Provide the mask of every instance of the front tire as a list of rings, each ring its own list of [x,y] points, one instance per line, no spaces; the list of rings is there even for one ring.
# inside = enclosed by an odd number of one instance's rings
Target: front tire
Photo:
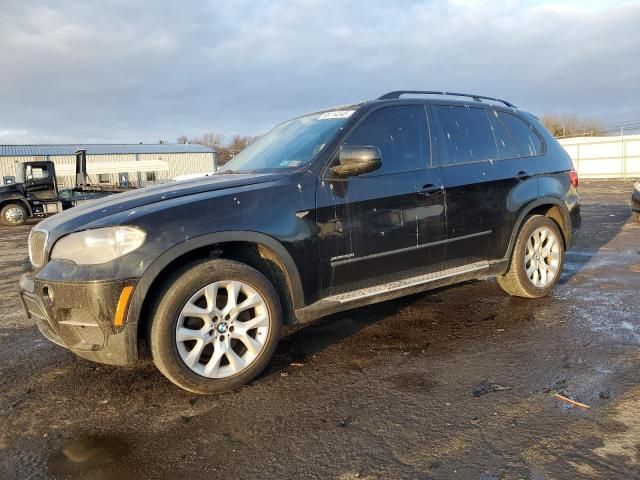
[[[558,225],[550,218],[539,215],[534,215],[526,219],[519,232],[512,254],[509,270],[503,275],[496,278],[499,286],[509,295],[530,298],[538,298],[548,295],[558,282],[560,277],[564,261],[564,240]]]
[[[149,334],[150,349],[155,365],[173,383],[190,392],[202,394],[215,394],[235,389],[254,379],[267,365],[273,355],[280,337],[282,318],[281,308],[277,294],[272,284],[258,271],[244,264],[229,260],[215,259],[194,266],[183,271],[175,281],[167,287],[155,310]]]
[[[22,225],[27,221],[28,213],[24,206],[16,203],[11,203],[6,205],[1,209],[0,214],[0,223],[7,226],[18,226]]]

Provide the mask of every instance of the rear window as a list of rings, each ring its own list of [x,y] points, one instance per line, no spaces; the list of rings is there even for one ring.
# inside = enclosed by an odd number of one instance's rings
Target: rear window
[[[542,142],[539,136],[528,123],[524,122],[521,118],[514,114],[498,111],[497,113],[498,117],[503,123],[517,142],[520,149],[521,156],[531,156],[540,155],[542,152]]]
[[[477,108],[465,106],[435,106],[434,109],[439,122],[441,145],[440,151],[442,164],[456,164],[481,161],[493,159],[497,159],[498,155],[496,143],[489,119],[484,108]]]
[[[492,109],[489,114],[489,115],[498,150],[498,155],[499,159],[517,158],[523,156],[523,151],[519,144],[498,117],[498,112]]]

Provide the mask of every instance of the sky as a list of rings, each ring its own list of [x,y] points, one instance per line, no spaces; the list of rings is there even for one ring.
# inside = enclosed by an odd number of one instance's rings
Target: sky
[[[503,98],[536,115],[562,113],[595,119],[609,125],[640,119],[640,1],[536,1],[300,0],[292,1],[262,0],[156,1],[134,2],[127,0],[0,0],[0,143],[156,143],[160,139],[174,142],[179,135],[196,136],[213,131],[230,138],[233,134],[258,135],[286,119],[323,108],[375,98],[391,90],[408,89],[461,91]]]

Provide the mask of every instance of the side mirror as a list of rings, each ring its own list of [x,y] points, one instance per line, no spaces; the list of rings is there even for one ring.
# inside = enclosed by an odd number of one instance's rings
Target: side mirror
[[[345,178],[345,177],[362,175],[379,169],[382,165],[381,152],[377,147],[369,146],[343,146],[339,153],[339,164],[331,168],[332,173],[338,177]]]

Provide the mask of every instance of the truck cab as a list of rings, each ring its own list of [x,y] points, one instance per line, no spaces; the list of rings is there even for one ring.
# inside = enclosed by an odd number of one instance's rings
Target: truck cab
[[[5,225],[21,225],[30,217],[44,217],[61,211],[64,207],[59,198],[54,162],[48,161],[34,161],[19,164],[17,170],[16,183],[11,184],[0,187],[0,222]]]

